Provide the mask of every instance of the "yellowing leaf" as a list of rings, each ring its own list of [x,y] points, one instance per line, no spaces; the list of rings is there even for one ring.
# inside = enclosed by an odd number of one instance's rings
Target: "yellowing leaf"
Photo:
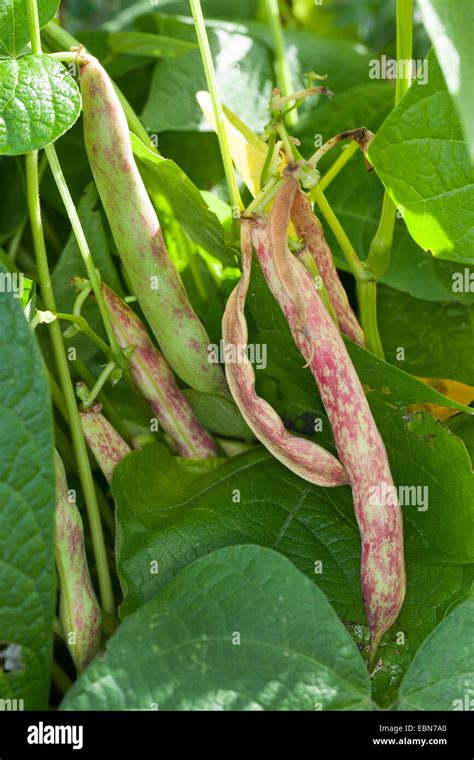
[[[224,124],[229,147],[233,161],[245,184],[254,197],[260,192],[260,178],[264,165],[267,152],[267,144],[261,140],[229,109],[223,106],[224,114]],[[216,128],[211,98],[207,91],[199,91],[196,97],[205,117],[214,130]]]
[[[467,406],[474,401],[474,387],[462,383],[457,381],[434,378],[417,378],[450,399]],[[443,422],[459,412],[455,409],[451,409],[442,406],[431,404],[418,404],[409,406],[409,411],[427,411]]]

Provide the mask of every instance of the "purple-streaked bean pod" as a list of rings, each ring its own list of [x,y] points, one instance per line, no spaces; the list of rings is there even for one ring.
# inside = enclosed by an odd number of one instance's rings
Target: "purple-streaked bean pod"
[[[362,329],[351,307],[335,266],[330,248],[325,238],[323,229],[321,224],[314,214],[311,203],[306,194],[299,189],[296,193],[291,212],[291,218],[298,236],[302,238],[308,251],[314,259],[330,300],[335,311],[340,328],[351,340],[363,346],[365,342]]]
[[[131,450],[128,445],[102,413],[102,407],[101,403],[96,403],[90,409],[82,410],[80,416],[83,430],[87,443],[108,483],[111,483],[113,472],[116,466]]]
[[[310,275],[288,248],[288,230],[291,209],[299,186],[289,168],[285,182],[275,200],[269,223],[263,226],[266,230],[266,251],[257,250],[267,282],[285,315],[296,344],[312,371],[331,424],[339,457],[349,476],[352,489],[355,514],[360,529],[362,549],[361,566],[361,583],[371,640],[370,654],[372,660],[382,636],[393,624],[402,608],[406,587],[401,509],[395,499],[384,499],[382,494],[395,493],[386,450],[372,415],[360,381],[336,326],[324,307]]]
[[[140,393],[148,402],[163,431],[170,435],[176,445],[180,455],[187,458],[204,459],[219,454],[214,441],[198,421],[188,401],[178,386],[171,370],[161,353],[153,344],[144,325],[134,311],[107,286],[103,283],[102,288],[106,304],[111,316],[112,326],[119,345],[123,348],[134,347],[130,362],[131,375]]]
[[[55,559],[58,577],[59,593],[59,617],[65,641],[78,673],[91,661],[99,646],[101,635],[101,611],[91,582],[84,545],[83,523],[77,506],[70,498],[64,467],[59,454],[55,451],[56,485],[55,533]]]
[[[203,392],[229,395],[221,367],[208,361],[209,337],[191,305],[180,276],[166,249],[158,218],[134,160],[127,121],[110,79],[96,58],[83,54],[80,75],[83,108],[85,145],[95,182],[120,256],[140,305],[166,359],[178,376],[192,387]]]
[[[298,475],[311,483],[323,486],[339,486],[348,483],[347,474],[339,461],[332,454],[313,442],[293,435],[286,430],[281,419],[273,408],[263,399],[256,394],[254,369],[244,350],[247,345],[248,333],[244,311],[250,276],[252,253],[252,219],[241,219],[242,277],[228,299],[222,325],[224,346],[234,346],[239,349],[236,354],[241,360],[233,362],[226,360],[226,376],[233,398],[246,422],[260,442],[281,462]]]

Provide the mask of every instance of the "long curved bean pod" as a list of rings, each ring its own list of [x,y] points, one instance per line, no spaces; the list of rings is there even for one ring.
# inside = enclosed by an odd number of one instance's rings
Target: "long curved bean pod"
[[[145,188],[134,159],[127,122],[114,88],[105,70],[94,56],[83,55],[80,76],[83,107],[85,144],[94,179],[119,253],[129,277],[136,296],[165,357],[178,376],[192,387],[204,392],[229,396],[221,366],[208,362],[209,339],[205,329],[191,306],[180,276],[167,252],[156,213]]]
[[[89,409],[80,412],[80,417],[85,438],[102,472],[108,483],[111,483],[113,472],[116,466],[131,450],[128,445],[101,412],[102,408],[101,403],[96,403]]]
[[[55,539],[55,556],[59,585],[59,617],[68,649],[78,672],[88,664],[98,649],[101,635],[101,611],[91,581],[84,546],[84,536],[82,520],[76,504],[70,501],[65,471],[59,454],[55,451],[56,483]]]
[[[319,221],[314,214],[311,203],[306,194],[299,190],[297,190],[291,211],[291,218],[298,235],[303,238],[307,249],[315,261],[329,297],[335,311],[342,332],[359,345],[364,345],[364,334],[350,305],[344,288],[341,282],[333,260],[332,254],[325,238],[323,229]]]
[[[256,248],[268,284],[285,315],[297,346],[311,369],[316,381],[332,427],[339,456],[349,476],[353,494],[354,508],[361,535],[362,552],[361,567],[361,583],[371,638],[371,659],[374,655],[381,638],[396,620],[403,603],[406,585],[403,545],[403,527],[400,506],[392,499],[382,503],[373,496],[377,493],[393,493],[393,483],[385,447],[373,418],[361,384],[337,328],[325,309],[309,274],[288,249],[287,238],[291,208],[299,185],[290,173],[275,200],[270,221],[266,226],[266,251]]]
[[[314,484],[325,486],[338,486],[348,483],[347,475],[341,464],[334,456],[318,445],[308,440],[294,436],[287,431],[275,410],[263,399],[256,394],[255,385],[255,372],[244,351],[242,351],[242,360],[238,362],[226,361],[226,376],[234,399],[249,427],[260,441],[276,458],[301,477]],[[222,325],[223,339],[225,346],[247,346],[248,333],[244,312],[249,283],[252,253],[251,220],[242,219],[241,228],[242,278],[228,299]]]
[[[102,287],[105,301],[112,318],[111,322],[117,341],[121,347],[134,346],[135,348],[130,360],[130,369],[132,377],[142,396],[146,399],[164,431],[170,435],[175,442],[181,456],[189,458],[203,459],[219,454],[211,437],[198,421],[188,401],[177,385],[174,375],[160,352],[153,344],[142,322],[132,309],[128,306],[104,283]]]

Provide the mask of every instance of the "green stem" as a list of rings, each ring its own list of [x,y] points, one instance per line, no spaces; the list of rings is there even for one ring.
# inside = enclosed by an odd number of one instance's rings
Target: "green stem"
[[[189,0],[195,24],[196,33],[199,45],[207,83],[212,102],[216,129],[228,187],[230,201],[232,206],[241,210],[243,207],[234,171],[232,159],[227,139],[223,109],[219,96],[217,84],[211,52],[201,7],[200,0]]]
[[[376,277],[381,277],[387,270],[390,264],[393,242],[396,212],[396,207],[385,190],[381,215],[378,227],[370,246],[368,257],[368,264]],[[413,0],[397,0],[397,77],[396,84],[395,105],[398,104],[411,85],[411,75],[410,66],[403,66],[404,77],[399,76],[400,70],[399,61],[411,61],[413,42]]]
[[[31,48],[32,53],[36,55],[42,52],[41,46],[40,29],[39,17],[38,13],[37,2],[36,0],[26,0],[29,34],[30,34]]]
[[[356,142],[351,142],[342,150],[341,154],[322,177],[319,183],[320,190],[324,192],[326,189],[357,151],[359,147]]]
[[[278,4],[278,0],[265,0],[266,11],[275,50],[275,65],[277,84],[280,91],[284,98],[291,94],[294,89],[290,70],[287,62],[284,37],[279,8]],[[298,114],[296,109],[291,107],[295,104],[290,101],[290,109],[287,115],[287,124],[293,127],[298,121]]]
[[[102,527],[87,450],[78,411],[59,323],[55,321],[52,325],[51,334],[54,354],[69,419],[69,423],[89,520],[102,604],[105,612],[115,616],[115,604]],[[49,311],[56,312],[56,306],[49,269],[42,223],[39,193],[38,151],[33,151],[26,154],[27,199],[34,247],[40,284],[43,298]],[[39,20],[36,0],[27,0],[28,25],[33,53],[41,54],[41,46]]]
[[[81,44],[80,42],[55,22],[51,21],[41,30],[41,34],[50,47],[59,48],[59,52],[68,48],[79,48]],[[122,106],[128,123],[129,129],[143,141],[154,152],[158,153],[142,123],[130,104],[116,84],[112,83]],[[72,54],[76,57],[76,53]]]
[[[55,316],[60,320],[68,321],[78,326],[80,332],[82,332],[105,354],[109,361],[113,361],[113,355],[109,346],[90,326],[84,317],[58,312]]]
[[[368,350],[378,357],[384,359],[384,352],[379,333],[377,317],[377,282],[374,280],[366,282],[357,282],[358,297],[360,309],[362,326]]]
[[[98,401],[102,404],[103,410],[106,416],[112,425],[127,443],[130,439],[130,432],[126,426],[122,423],[122,418],[117,412],[114,405],[112,404],[103,391],[97,396]],[[93,387],[96,381],[94,376],[83,361],[77,358],[75,362],[75,369],[79,375],[88,387]]]
[[[52,665],[52,673],[51,671],[52,680],[63,695],[72,687],[73,683],[71,679],[57,662],[56,660],[53,660]]]
[[[103,533],[87,451],[70,374],[59,322],[55,321],[51,325],[51,337],[55,359],[68,416],[71,434],[88,514],[103,608],[110,614],[115,614],[115,606],[109,569],[107,560]],[[55,313],[56,306],[48,264],[43,231],[39,198],[38,167],[38,152],[34,151],[26,154],[27,196],[40,285],[43,299],[48,310]]]
[[[45,151],[57,186],[65,207],[83,259],[90,282],[92,286],[111,349],[115,356],[121,353],[111,324],[110,315],[106,306],[98,273],[94,266],[91,254],[82,226],[63,173],[54,147],[52,144],[45,147]]]
[[[69,418],[63,394],[60,387],[52,373],[48,369],[48,378],[52,399],[58,410],[65,421],[69,424]]]
[[[92,406],[98,395],[102,390],[105,384],[110,376],[117,366],[115,362],[112,361],[108,363],[100,374],[94,385],[83,402],[84,407],[89,408]]]
[[[245,211],[245,215],[249,215],[255,213],[259,213],[264,211],[275,196],[285,180],[272,177],[249,205]]]
[[[365,282],[372,279],[357,255],[347,235],[321,189],[319,183],[310,191],[310,198],[316,202],[323,216],[326,220],[337,240],[344,254],[350,269],[350,270],[358,282]]]

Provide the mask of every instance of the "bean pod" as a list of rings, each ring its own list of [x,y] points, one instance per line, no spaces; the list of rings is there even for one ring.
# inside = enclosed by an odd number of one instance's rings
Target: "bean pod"
[[[77,506],[70,498],[64,467],[59,454],[55,451],[56,483],[55,535],[55,557],[59,586],[59,617],[66,643],[76,668],[79,673],[90,661],[98,649],[101,635],[101,611],[91,581],[84,546],[84,534],[82,520]]]
[[[371,640],[371,659],[375,655],[380,639],[396,620],[403,603],[406,585],[403,545],[403,527],[400,507],[392,497],[386,501],[377,494],[394,493],[393,481],[384,444],[378,431],[361,384],[336,326],[324,307],[309,273],[288,249],[287,239],[290,214],[299,186],[290,169],[287,177],[274,202],[270,222],[260,225],[260,242],[257,251],[268,284],[285,315],[296,344],[312,371],[331,424],[339,457],[348,474],[352,488],[354,507],[362,542],[361,582]]]
[[[85,438],[102,472],[108,483],[111,483],[113,472],[116,466],[131,450],[128,445],[101,412],[102,408],[100,403],[96,403],[89,409],[80,412],[80,417]]]
[[[198,421],[187,399],[177,385],[173,374],[162,354],[153,344],[142,322],[132,309],[123,302],[105,283],[102,287],[105,301],[111,316],[112,326],[119,345],[123,348],[133,345],[134,349],[130,362],[131,375],[140,393],[148,402],[162,429],[173,439],[181,456],[189,458],[202,459],[218,455],[217,449],[211,437]]]
[[[341,282],[333,260],[333,256],[325,238],[321,224],[314,214],[312,208],[311,203],[306,194],[299,189],[295,195],[291,212],[291,219],[298,235],[303,239],[308,251],[313,258],[316,264],[335,312],[341,330],[352,340],[360,345],[365,343],[363,331],[349,303],[346,292]]]
[[[222,330],[224,345],[239,347],[235,354],[242,357],[241,361],[226,361],[226,376],[234,400],[251,430],[264,446],[280,461],[299,476],[312,483],[324,486],[338,486],[348,482],[347,474],[338,459],[312,441],[294,436],[286,430],[281,419],[270,405],[256,394],[255,385],[255,372],[243,348],[247,345],[248,334],[244,311],[249,284],[252,254],[252,220],[241,219],[242,278],[228,299],[222,325]]]
[[[161,231],[159,221],[134,160],[127,121],[110,79],[96,58],[84,54],[80,72],[80,77],[83,107],[85,145],[95,182],[119,253],[141,307],[166,359],[179,377],[192,387],[203,392],[229,395],[220,366],[208,362],[209,339],[205,329],[191,306],[180,276],[168,254]]]

